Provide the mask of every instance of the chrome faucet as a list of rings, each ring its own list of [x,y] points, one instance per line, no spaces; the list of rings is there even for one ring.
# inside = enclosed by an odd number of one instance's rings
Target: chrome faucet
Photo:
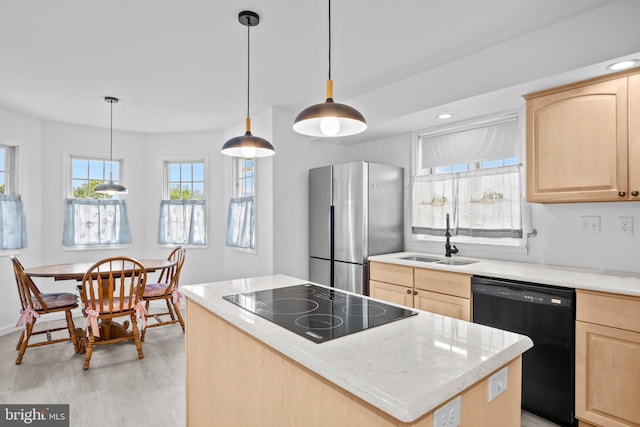
[[[451,245],[450,242],[450,236],[451,238],[450,230],[449,213],[447,213],[446,216],[446,231],[445,235],[446,239],[445,248],[445,256],[450,258],[452,254],[457,254],[458,250],[455,245]]]

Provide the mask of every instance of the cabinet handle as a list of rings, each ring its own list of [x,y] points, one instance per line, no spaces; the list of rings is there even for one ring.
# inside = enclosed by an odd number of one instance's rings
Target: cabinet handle
[[[412,290],[408,289],[406,291],[407,294],[411,294],[412,292]]]
[[[626,196],[626,192],[625,191],[621,191],[617,194],[621,197],[625,197]]]
[[[631,194],[633,197],[637,197],[640,193],[636,190],[635,190],[631,192]]]
[[[417,295],[419,293],[417,291],[413,291],[413,295]]]

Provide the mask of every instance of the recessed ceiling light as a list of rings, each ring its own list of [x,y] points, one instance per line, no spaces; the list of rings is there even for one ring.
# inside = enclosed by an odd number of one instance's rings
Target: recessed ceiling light
[[[437,116],[438,119],[448,119],[453,117],[453,114],[451,113],[444,113]]]
[[[615,63],[608,66],[606,67],[609,69],[616,71],[627,69],[632,67],[636,65],[639,61],[637,59],[633,59],[631,60],[627,60]]]

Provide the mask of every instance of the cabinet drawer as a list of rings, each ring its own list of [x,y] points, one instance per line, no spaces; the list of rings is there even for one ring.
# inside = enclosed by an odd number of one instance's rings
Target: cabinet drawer
[[[636,332],[640,332],[640,298],[637,297],[581,290],[576,290],[577,303],[576,308],[576,320],[597,324],[623,329]]]
[[[471,287],[470,282],[471,276],[467,274],[448,272],[439,270],[423,269],[416,268],[414,273],[415,277],[415,288],[470,299],[471,295]]]
[[[412,267],[376,262],[371,262],[370,267],[370,279],[372,280],[396,284],[413,288],[413,269]]]

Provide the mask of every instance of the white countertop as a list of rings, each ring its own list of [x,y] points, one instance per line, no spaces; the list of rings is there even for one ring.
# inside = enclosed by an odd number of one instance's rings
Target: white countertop
[[[465,265],[451,265],[421,262],[402,259],[407,256],[416,256],[445,258],[439,255],[413,252],[402,252],[368,257],[370,261],[376,261],[424,268],[435,269],[515,280],[574,288],[636,296],[640,296],[640,274],[635,273],[590,269],[566,267],[550,265],[464,257],[453,257],[453,259],[468,260],[473,260],[478,262]]]
[[[403,422],[411,422],[434,409],[529,349],[533,344],[529,337],[417,310],[417,315],[318,344],[297,335],[222,298],[228,295],[295,285],[310,282],[282,275],[277,275],[185,286],[180,287],[180,293],[281,353],[356,396]]]

